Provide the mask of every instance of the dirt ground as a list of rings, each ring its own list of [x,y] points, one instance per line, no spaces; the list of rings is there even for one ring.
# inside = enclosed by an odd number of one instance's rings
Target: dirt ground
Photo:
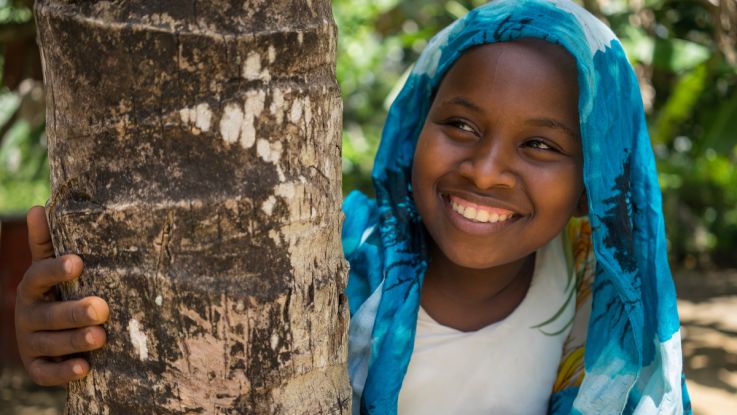
[[[674,271],[679,300],[679,310],[683,327],[684,364],[695,415],[710,415],[737,414],[737,270],[708,272],[698,271]],[[24,375],[22,371],[5,369],[0,374],[0,415],[62,415],[65,396],[64,389],[34,387]]]
[[[695,415],[737,414],[737,270],[708,272],[686,271],[674,273],[679,300],[678,303],[682,326],[684,365]]]

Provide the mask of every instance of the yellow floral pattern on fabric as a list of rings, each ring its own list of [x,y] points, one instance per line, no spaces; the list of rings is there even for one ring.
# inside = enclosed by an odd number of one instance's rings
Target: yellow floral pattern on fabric
[[[564,357],[558,370],[558,374],[553,389],[554,392],[558,392],[568,387],[580,385],[583,379],[583,366],[584,348],[581,347],[574,350],[566,356]]]
[[[578,386],[582,383],[584,376],[584,355],[588,321],[591,311],[591,297],[595,271],[595,263],[593,247],[591,237],[592,231],[591,226],[587,218],[572,218],[566,228],[566,246],[570,269],[576,285],[576,310],[573,322],[573,326],[564,344],[561,362],[552,392],[558,392],[570,387]]]

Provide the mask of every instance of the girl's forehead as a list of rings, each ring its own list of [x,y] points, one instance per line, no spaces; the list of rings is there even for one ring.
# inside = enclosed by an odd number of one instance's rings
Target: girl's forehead
[[[515,41],[484,44],[472,47],[463,52],[457,61],[452,64],[449,71],[459,66],[464,66],[465,71],[477,71],[481,72],[499,69],[508,69],[518,71],[537,72],[541,74],[550,73],[557,76],[576,79],[576,63],[574,58],[561,46],[538,39],[532,38],[524,38]],[[473,61],[472,65],[463,65],[458,62]]]
[[[578,88],[575,60],[562,47],[539,40],[526,39],[521,41],[486,44],[467,49],[449,69],[439,87],[438,94],[468,93],[474,95],[502,94],[519,95],[519,99],[530,103],[547,101],[549,106],[562,107],[577,114]]]

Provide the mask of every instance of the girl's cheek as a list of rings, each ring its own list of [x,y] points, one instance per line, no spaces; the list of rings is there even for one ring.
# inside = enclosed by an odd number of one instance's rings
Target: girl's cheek
[[[426,133],[424,129],[421,135],[417,147],[415,155],[415,164],[425,170],[432,166],[431,161],[437,157],[439,153],[437,144],[434,142],[436,141],[432,135]]]

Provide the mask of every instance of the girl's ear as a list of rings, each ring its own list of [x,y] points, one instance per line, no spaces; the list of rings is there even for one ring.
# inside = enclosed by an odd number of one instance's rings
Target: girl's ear
[[[574,212],[574,216],[576,217],[580,217],[588,215],[588,200],[586,190],[584,190],[581,195],[579,199],[578,203]]]

